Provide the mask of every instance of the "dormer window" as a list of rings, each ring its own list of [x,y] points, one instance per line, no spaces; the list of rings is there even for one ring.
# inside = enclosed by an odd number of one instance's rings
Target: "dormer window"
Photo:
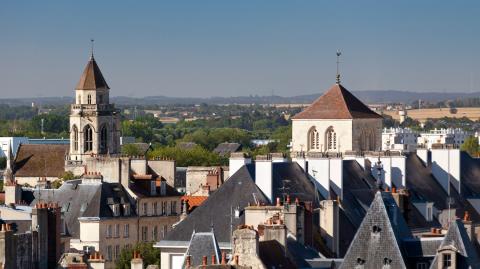
[[[87,103],[90,104],[91,104],[92,100],[90,93],[87,97]]]
[[[451,268],[452,264],[452,257],[451,253],[445,253],[442,255],[443,263],[442,261],[443,267],[444,268]]]
[[[118,204],[114,204],[110,205],[110,207],[112,211],[114,217],[120,216],[120,205]]]
[[[130,209],[130,204],[126,203],[128,204],[125,204],[123,205],[124,209],[124,216],[129,216],[131,214]]]

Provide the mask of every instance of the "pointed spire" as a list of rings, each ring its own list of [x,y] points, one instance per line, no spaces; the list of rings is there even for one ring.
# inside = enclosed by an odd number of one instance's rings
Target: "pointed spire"
[[[88,62],[76,87],[76,90],[85,90],[110,89],[100,70],[94,58],[94,39],[91,39],[91,51],[90,58]]]

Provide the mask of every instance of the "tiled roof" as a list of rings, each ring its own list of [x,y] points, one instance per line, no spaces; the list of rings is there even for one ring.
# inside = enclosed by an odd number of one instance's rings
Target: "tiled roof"
[[[364,104],[340,84],[334,84],[332,88],[325,93],[304,110],[291,118],[294,119],[343,119],[366,118],[382,118],[381,116],[374,112]]]
[[[65,171],[65,155],[68,154],[69,145],[50,145],[20,144],[14,164],[15,176],[20,177],[60,177]]]
[[[189,211],[196,207],[200,206],[207,198],[208,200],[208,196],[192,196],[186,195],[182,197],[183,202],[184,201],[186,201],[188,208],[187,210]]]
[[[87,90],[106,89],[110,89],[102,74],[93,56],[92,55],[83,72],[79,82],[76,87],[77,90]]]

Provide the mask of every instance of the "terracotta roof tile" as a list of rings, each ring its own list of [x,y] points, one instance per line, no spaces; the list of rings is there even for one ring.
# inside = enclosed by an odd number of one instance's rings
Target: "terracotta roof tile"
[[[33,144],[21,144],[19,148],[14,162],[15,176],[26,177],[40,177],[44,176],[49,177],[60,177],[65,171],[65,155],[68,154],[69,149],[69,145]]]
[[[104,78],[95,60],[92,56],[87,64],[79,81],[76,87],[77,90],[87,90],[106,89],[110,89]]]
[[[381,118],[381,116],[371,110],[351,93],[340,84],[335,84],[332,88],[325,93],[304,110],[293,117],[292,119],[342,119],[365,118]]]
[[[208,199],[208,196],[190,196],[186,195],[182,197],[182,201],[186,201],[188,205],[188,210],[190,210],[201,205],[204,201]]]

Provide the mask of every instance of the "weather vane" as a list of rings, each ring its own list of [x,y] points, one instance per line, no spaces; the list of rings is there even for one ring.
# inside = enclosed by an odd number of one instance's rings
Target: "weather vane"
[[[338,84],[340,84],[340,79],[339,66],[340,62],[339,59],[341,55],[342,54],[340,50],[337,50],[336,54],[337,58],[337,63],[336,61],[337,67],[336,82]]]

